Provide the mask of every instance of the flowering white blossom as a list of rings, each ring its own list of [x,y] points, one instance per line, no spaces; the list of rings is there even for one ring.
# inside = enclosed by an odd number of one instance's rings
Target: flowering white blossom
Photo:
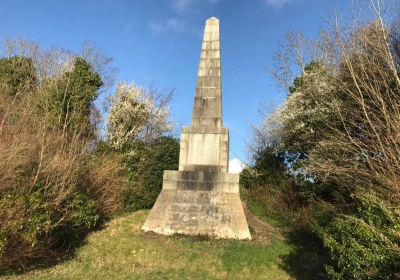
[[[334,88],[326,71],[323,65],[314,64],[314,66],[307,69],[297,80],[292,88],[291,93],[285,103],[278,108],[271,114],[265,115],[264,120],[255,130],[253,145],[257,149],[263,149],[273,147],[284,150],[288,148],[293,148],[297,150],[304,151],[308,149],[316,141],[320,133],[329,123],[330,118],[333,113],[334,104],[335,100],[334,95]]]
[[[140,140],[145,141],[149,141],[173,130],[173,126],[169,119],[170,114],[169,107],[169,99],[151,90],[147,90],[134,84],[121,83],[117,88],[116,93],[112,100],[111,110],[108,121],[108,138],[111,144],[115,148],[120,148],[125,144],[131,141]]]
[[[320,130],[324,126],[328,125],[329,116],[333,113],[332,111],[334,99],[333,93],[334,89],[323,66],[321,66],[307,70],[301,77],[301,82],[291,94],[279,114],[281,121],[289,138],[294,139],[302,139],[306,141],[313,142],[316,136],[316,129]]]

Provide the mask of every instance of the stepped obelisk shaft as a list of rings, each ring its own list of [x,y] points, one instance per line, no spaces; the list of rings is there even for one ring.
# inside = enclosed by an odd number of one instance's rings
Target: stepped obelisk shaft
[[[201,54],[198,72],[198,77],[196,90],[195,103],[193,113],[192,126],[194,127],[201,126],[222,127],[222,101],[221,78],[221,62],[220,41],[219,20],[215,18],[211,18],[206,21],[206,26],[204,32]]]
[[[222,238],[251,239],[250,234],[239,195],[239,174],[228,174],[229,146],[229,130],[223,127],[222,111],[221,68],[219,20],[215,18],[211,18],[206,22],[200,60],[192,120],[192,126],[183,128],[181,139],[179,165],[179,171],[164,171],[162,190],[142,228],[145,231],[150,231],[167,235],[174,234],[207,235]]]
[[[197,81],[192,120],[192,126],[184,128],[181,140],[180,158],[179,170],[192,171],[219,172],[228,172],[229,150],[229,134],[228,129],[222,127],[222,105],[221,72],[220,35],[219,19],[211,18],[206,21],[199,64]]]

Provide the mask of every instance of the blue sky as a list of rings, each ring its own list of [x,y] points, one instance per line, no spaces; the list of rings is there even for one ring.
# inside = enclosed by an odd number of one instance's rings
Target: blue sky
[[[115,81],[134,81],[140,85],[148,85],[154,81],[160,88],[175,88],[175,98],[172,105],[172,114],[179,126],[190,126],[203,28],[206,19],[213,16],[220,18],[221,28],[223,96],[224,124],[230,129],[231,149],[231,158],[239,157],[243,162],[247,160],[245,143],[250,140],[251,132],[250,125],[260,121],[258,110],[260,103],[277,105],[283,102],[286,94],[279,89],[266,70],[273,65],[272,55],[279,49],[279,43],[284,40],[284,33],[290,31],[301,31],[310,36],[315,35],[322,26],[329,9],[334,7],[344,12],[352,6],[349,0],[194,0],[36,0],[0,0],[0,40],[19,37],[38,42],[44,47],[61,47],[78,53],[85,41],[93,42],[105,55],[113,57],[115,66],[119,69]]]

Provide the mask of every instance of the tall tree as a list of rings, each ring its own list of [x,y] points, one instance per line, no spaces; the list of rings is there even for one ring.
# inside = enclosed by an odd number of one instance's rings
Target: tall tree
[[[83,129],[87,133],[91,133],[94,131],[92,122],[91,121],[91,114],[94,108],[93,104],[97,97],[98,97],[99,91],[103,83],[100,76],[87,61],[86,62],[83,58],[77,57],[74,62],[73,67],[70,71],[67,71],[60,77],[53,78],[47,82],[50,109],[54,111],[56,117],[57,115],[56,123],[66,131],[72,130],[75,131]]]

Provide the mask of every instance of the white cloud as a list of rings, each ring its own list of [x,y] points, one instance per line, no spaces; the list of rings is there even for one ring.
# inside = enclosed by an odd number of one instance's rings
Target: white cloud
[[[186,24],[184,20],[179,19],[175,17],[168,19],[164,21],[152,21],[150,24],[150,28],[154,34],[159,34],[169,32],[177,32],[177,33],[186,31]]]
[[[264,0],[266,5],[276,8],[280,8],[286,4],[290,3],[291,2],[293,1],[291,0]]]
[[[157,35],[159,34],[171,32],[180,33],[184,32],[189,33],[195,34],[199,33],[196,27],[190,25],[190,19],[188,19],[187,14],[181,13],[189,10],[193,7],[202,4],[217,4],[225,0],[171,0],[172,8],[178,13],[173,17],[166,19],[151,20],[149,24],[150,29],[152,33]]]
[[[173,0],[173,7],[176,11],[181,12],[185,11],[191,8],[194,4],[198,2],[203,2],[199,0]],[[214,4],[216,4],[224,0],[207,0],[207,2]]]
[[[228,166],[229,173],[233,173],[237,174],[243,171],[243,169],[247,166],[244,163],[239,160],[240,159],[235,158],[235,159],[229,161],[229,168]]]
[[[174,9],[180,12],[184,11],[190,8],[193,4],[194,0],[173,0],[173,5]]]

